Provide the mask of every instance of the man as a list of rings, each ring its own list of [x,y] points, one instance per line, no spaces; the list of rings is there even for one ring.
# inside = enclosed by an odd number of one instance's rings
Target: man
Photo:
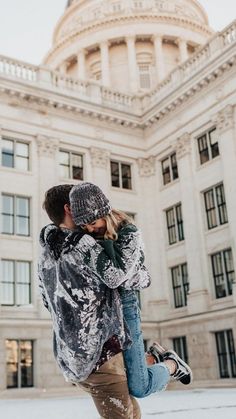
[[[118,291],[107,286],[96,271],[91,268],[90,260],[103,252],[103,248],[91,237],[77,229],[72,219],[69,204],[69,195],[72,185],[62,185],[51,188],[45,195],[44,207],[49,217],[54,224],[43,228],[40,235],[40,242],[43,248],[39,263],[39,282],[44,304],[51,314],[54,334],[53,341],[54,355],[67,380],[79,385],[91,394],[98,411],[103,419],[116,419],[120,418],[137,419],[141,418],[139,407],[135,399],[129,395],[126,376],[123,363],[122,350],[129,347],[129,337],[123,322],[123,316]],[[106,273],[109,280],[109,269],[114,274],[114,267],[108,258],[106,265]],[[122,278],[122,273],[118,268],[117,275]]]

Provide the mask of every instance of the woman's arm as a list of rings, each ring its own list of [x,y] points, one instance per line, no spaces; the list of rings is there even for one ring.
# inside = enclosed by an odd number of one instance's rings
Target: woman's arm
[[[106,240],[103,242],[104,247],[95,241],[91,236],[85,235],[80,241],[80,247],[84,253],[85,259],[89,266],[96,269],[102,281],[110,288],[116,288],[122,285],[124,287],[128,289],[142,289],[148,287],[150,284],[150,276],[144,264],[144,258],[143,245],[140,233],[134,225],[132,228],[126,229],[119,235],[119,239],[113,244]]]

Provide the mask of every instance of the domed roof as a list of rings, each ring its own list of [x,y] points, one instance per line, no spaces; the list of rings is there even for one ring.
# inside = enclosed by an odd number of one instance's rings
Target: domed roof
[[[66,8],[67,8],[75,1],[73,0],[68,0],[67,3]]]
[[[196,0],[154,0],[150,1],[145,4],[145,0],[139,2],[130,0],[126,4],[126,9],[132,9],[138,3],[142,9],[148,8],[155,9],[162,13],[173,14],[181,15],[186,17],[198,20],[207,25],[208,23],[208,18],[204,9],[200,3]],[[122,0],[109,0],[104,2],[104,0],[100,0],[104,8],[109,7],[109,2],[111,5],[115,2],[117,4],[122,2]],[[87,5],[97,8],[100,2],[94,2],[94,0],[87,0]],[[67,0],[66,8],[69,8],[72,4],[79,3],[81,0]]]
[[[147,61],[150,68],[150,79],[154,83],[157,78],[156,68],[159,62],[156,58],[160,55],[159,51],[160,47],[163,55],[163,70],[158,70],[162,75],[159,79],[170,72],[174,67],[188,58],[199,46],[204,44],[213,33],[208,23],[208,17],[204,9],[197,0],[67,0],[67,6],[54,31],[52,47],[45,58],[44,63],[66,75],[79,78],[91,78],[100,81],[102,76],[101,62],[108,58],[107,68],[111,74],[109,81],[115,88],[120,89],[119,83],[122,77],[117,77],[118,69],[127,78],[130,56],[127,51],[132,48],[131,44],[133,38],[135,55],[140,71],[145,67],[142,63]],[[120,61],[118,68],[116,65],[118,57]],[[143,75],[143,80],[147,76]]]

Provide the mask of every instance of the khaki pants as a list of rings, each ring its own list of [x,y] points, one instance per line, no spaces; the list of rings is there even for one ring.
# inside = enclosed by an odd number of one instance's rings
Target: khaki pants
[[[123,355],[119,353],[101,366],[99,370],[92,374],[84,381],[78,384],[85,390],[90,393],[98,411],[102,419],[141,419],[141,415],[139,406],[136,400],[132,397],[129,394],[126,375],[124,368]]]

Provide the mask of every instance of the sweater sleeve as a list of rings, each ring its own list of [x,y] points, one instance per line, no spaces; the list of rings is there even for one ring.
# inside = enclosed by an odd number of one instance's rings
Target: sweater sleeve
[[[92,268],[96,270],[99,275],[101,280],[110,288],[115,288],[122,286],[127,289],[134,289],[139,290],[148,287],[150,284],[150,276],[144,264],[144,254],[141,236],[139,231],[136,229],[130,229],[123,234],[121,234],[118,241],[114,243],[115,247],[111,246],[111,243],[106,245],[110,251],[109,257],[105,249],[90,236],[86,235],[80,240],[80,244],[85,255],[87,262]]]

